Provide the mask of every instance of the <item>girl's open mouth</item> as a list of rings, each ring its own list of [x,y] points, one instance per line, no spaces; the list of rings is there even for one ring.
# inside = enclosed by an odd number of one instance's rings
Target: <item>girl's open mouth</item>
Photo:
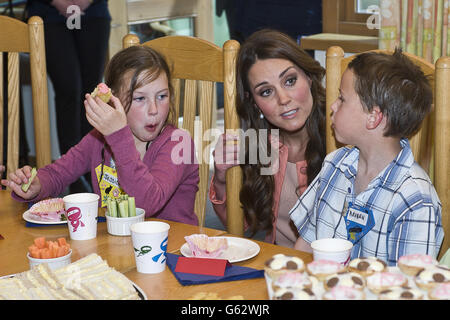
[[[154,132],[156,130],[157,126],[156,124],[152,125],[148,125],[145,127],[147,131],[152,132]]]

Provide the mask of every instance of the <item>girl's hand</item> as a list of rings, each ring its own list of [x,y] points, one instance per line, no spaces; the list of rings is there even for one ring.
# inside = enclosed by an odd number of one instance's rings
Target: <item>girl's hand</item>
[[[113,107],[108,104],[104,103],[101,99],[97,97],[94,100],[90,94],[86,94],[84,103],[86,111],[86,116],[89,123],[101,133],[105,136],[107,136],[121,129],[127,125],[127,119],[126,114],[122,105],[119,99],[113,95],[111,97],[111,102],[113,103],[114,107]]]
[[[215,172],[215,180],[220,183],[225,183],[226,171],[230,168],[239,165],[239,141],[238,136],[229,134],[222,134],[219,138],[216,144],[215,148],[213,152]]]
[[[26,193],[21,189],[21,185],[28,182],[31,177],[31,172],[32,168],[29,166],[24,166],[23,168],[19,168],[14,172],[9,174],[9,180],[1,180],[1,184],[7,187],[11,188],[11,190],[15,192],[18,196],[24,199],[31,199],[36,197],[40,193],[41,189],[41,185],[38,176],[35,176]]]

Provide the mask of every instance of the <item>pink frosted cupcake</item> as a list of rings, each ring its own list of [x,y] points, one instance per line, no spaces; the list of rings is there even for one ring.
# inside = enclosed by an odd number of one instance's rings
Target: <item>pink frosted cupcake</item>
[[[408,275],[415,276],[420,271],[429,266],[437,265],[438,261],[429,255],[423,254],[413,254],[409,255],[405,255],[399,258],[398,262],[398,266],[402,272]]]
[[[32,215],[35,220],[42,221],[66,221],[65,215],[64,202],[62,198],[55,198],[43,200],[35,204],[29,209],[29,213]]]
[[[216,258],[220,256],[228,247],[228,243],[226,238],[220,237],[209,237],[204,234],[195,234],[184,237],[189,247],[192,252],[193,256],[197,257],[212,258]]]
[[[341,273],[346,271],[347,267],[346,267],[340,263],[334,261],[326,260],[316,260],[306,265],[306,270],[311,276],[315,276],[317,278],[321,281],[325,280],[329,276],[337,273]]]
[[[91,94],[92,98],[99,97],[103,102],[107,103],[110,99],[112,95],[110,88],[104,83],[101,83],[97,85],[97,86]]]

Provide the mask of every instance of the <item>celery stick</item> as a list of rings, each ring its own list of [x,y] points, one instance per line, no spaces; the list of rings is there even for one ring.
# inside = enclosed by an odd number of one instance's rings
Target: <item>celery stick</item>
[[[133,197],[128,197],[129,212],[129,216],[132,217],[132,216],[136,216],[136,215],[135,198]]]
[[[119,213],[121,217],[128,217],[128,202],[126,201],[121,201],[119,204]]]
[[[113,217],[117,217],[117,207],[116,200],[114,199],[110,199],[111,207],[110,216]]]
[[[109,197],[108,196],[106,200],[107,210],[107,215],[110,216],[111,216],[111,201]]]
[[[31,177],[29,178],[27,183],[21,185],[21,188],[23,192],[27,192],[31,184],[37,173],[37,171],[35,167],[33,167],[31,171]]]

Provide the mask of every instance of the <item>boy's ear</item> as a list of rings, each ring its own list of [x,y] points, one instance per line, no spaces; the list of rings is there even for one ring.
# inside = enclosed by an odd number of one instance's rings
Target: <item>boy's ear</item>
[[[372,129],[376,129],[379,126],[383,119],[383,114],[378,106],[374,106],[370,112],[369,112],[367,117],[366,128],[370,130]]]

